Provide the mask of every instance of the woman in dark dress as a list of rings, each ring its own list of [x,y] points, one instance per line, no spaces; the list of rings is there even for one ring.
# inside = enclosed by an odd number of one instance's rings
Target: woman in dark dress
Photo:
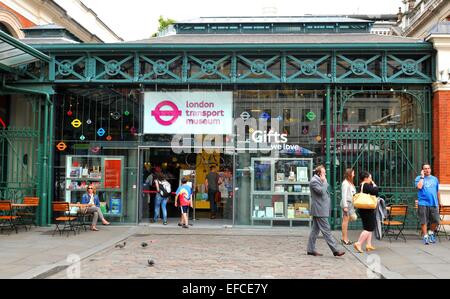
[[[375,209],[358,209],[358,212],[361,218],[363,225],[363,230],[360,235],[358,242],[354,243],[354,247],[358,252],[362,253],[362,247],[365,241],[367,242],[366,247],[366,251],[371,251],[376,249],[372,245],[372,234],[375,228],[376,224],[376,218]],[[363,191],[361,192],[376,196],[378,196],[378,188],[372,180],[372,176],[369,172],[363,171],[360,176],[361,182],[359,189],[360,191],[363,185]]]

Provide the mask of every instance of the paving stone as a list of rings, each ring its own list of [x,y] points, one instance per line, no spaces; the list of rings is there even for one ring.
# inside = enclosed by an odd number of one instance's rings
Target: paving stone
[[[306,255],[307,234],[295,236],[290,230],[288,236],[259,231],[254,235],[251,231],[231,230],[237,234],[231,236],[228,230],[226,236],[222,235],[223,230],[193,233],[194,229],[185,234],[171,234],[168,230],[165,235],[161,229],[149,236],[143,236],[135,235],[128,238],[126,247],[122,250],[111,248],[92,257],[93,261],[88,263],[82,263],[81,270],[81,278],[93,278],[99,276],[99,269],[106,270],[107,276],[104,278],[133,277],[160,278],[257,278],[367,278],[366,269],[362,264],[350,255],[338,258],[334,257],[323,240],[318,240],[317,245],[318,250],[324,253],[324,257],[314,257]],[[141,243],[150,239],[158,240],[151,246],[151,253],[139,247]],[[155,266],[150,268],[145,265],[149,256],[155,260]],[[58,273],[50,278],[65,278],[65,273]],[[186,258],[179,259],[180,249],[190,254],[182,254]]]

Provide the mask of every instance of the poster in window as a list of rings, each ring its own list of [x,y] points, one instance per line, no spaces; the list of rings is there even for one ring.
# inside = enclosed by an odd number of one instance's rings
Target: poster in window
[[[104,188],[107,189],[120,189],[121,187],[121,166],[122,161],[119,159],[105,159],[104,176]]]
[[[301,182],[305,182],[308,181],[308,168],[306,167],[297,167],[297,181]]]
[[[110,208],[111,214],[118,215],[121,213],[121,199],[119,198],[111,198],[110,201]]]
[[[274,202],[274,209],[275,217],[284,217],[284,203],[282,202]]]

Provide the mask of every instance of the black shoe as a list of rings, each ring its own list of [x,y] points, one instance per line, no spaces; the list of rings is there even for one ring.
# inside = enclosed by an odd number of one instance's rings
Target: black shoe
[[[180,227],[184,225],[180,223],[178,223],[178,227],[179,225]]]
[[[317,252],[307,252],[307,255],[319,256],[323,256],[324,255]]]
[[[163,221],[163,225],[167,225],[168,224],[166,220],[164,223]]]
[[[342,251],[337,251],[339,252],[334,252],[333,255],[336,256],[342,256],[346,253]]]

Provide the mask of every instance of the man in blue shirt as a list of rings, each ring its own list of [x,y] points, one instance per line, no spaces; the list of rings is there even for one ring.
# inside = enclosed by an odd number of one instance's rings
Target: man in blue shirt
[[[423,241],[425,245],[436,242],[434,232],[439,224],[440,218],[439,211],[439,207],[441,204],[439,188],[439,182],[436,177],[431,175],[431,165],[425,162],[422,166],[421,175],[415,179],[415,185],[418,189],[418,214],[421,225],[423,237]],[[428,234],[427,231],[427,226],[429,222],[432,226],[428,228]]]

